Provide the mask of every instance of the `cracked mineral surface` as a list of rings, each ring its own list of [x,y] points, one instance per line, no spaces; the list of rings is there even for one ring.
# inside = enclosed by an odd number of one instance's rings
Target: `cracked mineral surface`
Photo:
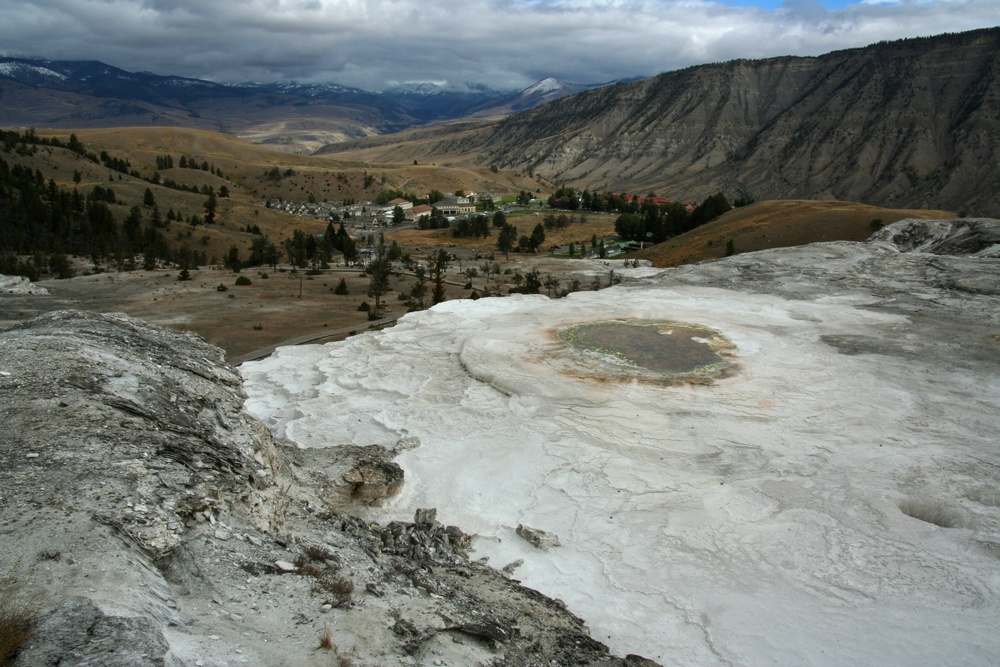
[[[612,651],[637,652],[670,665],[994,665],[1000,662],[1000,560],[1000,222],[985,220],[895,222],[866,243],[827,243],[754,253],[642,276],[615,288],[552,300],[539,295],[451,302],[403,318],[394,328],[327,345],[281,348],[270,358],[242,366],[250,411],[276,434],[316,453],[341,444],[395,446],[407,483],[378,510],[403,520],[422,507],[436,507],[440,518],[474,534],[473,553],[512,570],[525,584],[564,601]],[[606,322],[677,322],[719,333],[738,371],[702,382],[652,383],[620,376],[608,382],[570,371],[581,363],[551,331]],[[622,347],[619,329],[586,346],[596,368],[630,366],[638,375],[656,365],[654,348]],[[541,551],[516,533],[520,525],[558,536],[558,545]]]

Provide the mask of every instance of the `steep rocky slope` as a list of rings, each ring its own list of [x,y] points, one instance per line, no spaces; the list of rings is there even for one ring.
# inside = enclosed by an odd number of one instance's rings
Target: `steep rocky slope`
[[[722,188],[731,194],[745,188],[759,199],[827,197],[898,207],[940,208],[989,215],[1000,213],[1000,28],[881,44],[814,57],[784,57],[754,61],[742,60],[694,67],[631,83],[614,85],[568,97],[513,116],[472,136],[420,137],[419,146],[400,145],[380,153],[387,159],[474,159],[485,164],[534,172],[551,180],[600,189],[654,190],[678,198],[699,198]],[[367,154],[355,143],[352,155],[379,158],[379,153]]]
[[[274,442],[264,426],[244,413],[240,377],[223,362],[222,351],[193,336],[162,329],[128,317],[61,311],[0,332],[0,634],[16,600],[20,599],[34,618],[32,633],[15,658],[16,665],[367,665],[477,664],[518,665],[581,664],[614,666],[655,664],[639,658],[613,659],[564,606],[465,556],[469,538],[459,528],[438,524],[431,509],[417,513],[416,522],[373,523],[367,504],[399,489],[403,472],[388,460],[393,452],[377,447],[350,447],[303,452]],[[320,647],[326,634],[334,646]]]
[[[685,69],[631,84],[615,86],[567,98],[511,118],[500,124],[484,148],[491,159],[506,167],[531,168],[551,178],[606,187],[665,188],[670,192],[700,194],[715,188],[745,188],[760,197],[779,198],[825,195],[872,203],[994,212],[1000,209],[1000,116],[1000,28],[882,44],[810,58],[777,58],[759,61],[737,61]]]

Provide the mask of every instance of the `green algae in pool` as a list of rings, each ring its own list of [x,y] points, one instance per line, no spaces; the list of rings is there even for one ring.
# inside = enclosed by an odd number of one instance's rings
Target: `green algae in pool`
[[[727,374],[732,367],[724,355],[734,347],[721,334],[707,327],[689,323],[654,321],[610,320],[573,325],[560,331],[559,336],[568,347],[613,356],[618,360],[648,373],[638,373],[669,380],[702,381]],[[603,368],[602,376],[621,374]]]

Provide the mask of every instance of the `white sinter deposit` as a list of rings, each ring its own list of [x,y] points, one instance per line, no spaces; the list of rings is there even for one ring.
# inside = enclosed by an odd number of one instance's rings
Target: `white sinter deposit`
[[[250,412],[302,447],[419,442],[396,459],[407,473],[404,489],[383,511],[403,519],[422,507],[437,507],[440,519],[479,534],[476,549],[498,567],[523,558],[513,577],[567,603],[614,652],[636,652],[669,665],[995,665],[1000,663],[1000,324],[996,259],[902,254],[890,245],[837,243],[758,253],[671,271],[643,281],[557,300],[533,295],[451,302],[403,318],[396,327],[333,344],[281,348],[268,359],[243,365]],[[714,329],[734,344],[735,373],[707,385],[597,380],[572,372],[596,352],[573,353],[553,331],[570,324],[612,319],[684,322]],[[518,524],[556,534],[561,545],[539,550],[515,533]],[[977,282],[979,292],[958,291],[940,277]],[[994,275],[984,293],[979,271]],[[608,356],[594,366],[624,363]]]

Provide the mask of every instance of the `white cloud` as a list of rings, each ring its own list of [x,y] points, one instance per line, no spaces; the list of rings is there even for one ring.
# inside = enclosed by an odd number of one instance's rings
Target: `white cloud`
[[[380,88],[390,81],[481,81],[495,86],[516,87],[549,75],[576,81],[599,81],[653,73],[708,61],[789,54],[811,55],[886,39],[986,27],[997,23],[997,0],[870,0],[833,13],[814,0],[788,0],[775,12],[705,0],[274,0],[21,0],[0,5],[0,41],[8,51],[57,58],[94,58],[123,67],[225,80],[299,79]]]

